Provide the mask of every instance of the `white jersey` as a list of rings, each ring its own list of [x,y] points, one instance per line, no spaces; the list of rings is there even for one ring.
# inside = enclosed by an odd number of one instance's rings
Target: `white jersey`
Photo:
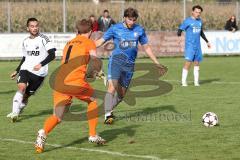
[[[25,57],[25,61],[24,62],[21,66],[20,70],[26,70],[34,74],[39,76],[44,77],[48,74],[48,66],[47,64],[44,66],[38,71],[34,71],[33,68],[41,62],[48,56],[48,52],[47,51],[54,48],[51,41],[49,39],[46,35],[39,33],[40,34],[36,37],[32,39],[29,37],[28,37],[23,41],[22,48],[23,56]]]

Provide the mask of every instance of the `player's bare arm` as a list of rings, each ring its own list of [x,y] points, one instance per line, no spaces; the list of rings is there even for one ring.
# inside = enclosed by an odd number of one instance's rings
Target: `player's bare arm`
[[[102,38],[101,38],[95,41],[96,48],[97,47],[99,47],[104,44],[105,40]]]
[[[159,73],[161,76],[164,75],[167,71],[168,70],[167,67],[159,63],[156,57],[153,53],[151,48],[148,44],[144,44],[146,45],[143,45],[145,51],[150,58],[155,64],[159,72]]]
[[[156,57],[153,53],[151,47],[150,48],[149,44],[144,44],[146,45],[143,45],[144,50],[150,58],[156,65],[159,64],[159,63]]]
[[[102,63],[101,59],[97,56],[96,50],[91,50],[89,51],[90,53],[90,57],[93,61],[93,65],[94,69],[96,72],[100,72],[102,68]]]

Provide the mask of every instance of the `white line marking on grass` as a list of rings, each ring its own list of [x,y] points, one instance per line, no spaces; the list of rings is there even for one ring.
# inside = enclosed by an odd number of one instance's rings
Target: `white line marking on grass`
[[[93,149],[86,148],[72,147],[64,147],[64,145],[55,144],[51,144],[47,143],[44,145],[55,147],[59,147],[71,150],[79,150],[91,152],[95,152],[108,154],[116,156],[127,157],[131,157],[144,159],[159,160],[177,160],[175,159],[161,159],[157,157],[148,155],[142,156],[143,155],[138,155],[126,154],[118,152],[113,152],[105,150]],[[13,142],[25,144],[31,144],[33,145],[34,143],[29,141],[25,141],[16,139],[0,138],[1,141]]]
[[[221,82],[215,81],[211,82],[213,84],[240,84],[240,82],[223,82],[219,81]],[[201,81],[200,80],[200,82],[201,82]]]
[[[0,83],[15,83],[17,81],[0,81]]]
[[[208,83],[213,84],[240,84],[240,82],[234,82],[228,81],[230,82],[220,81],[213,81]],[[163,81],[170,82],[174,82],[181,83],[181,81],[179,80],[166,80],[168,79],[164,80],[163,78]],[[189,81],[187,82],[193,83],[193,81]],[[200,79],[200,83],[201,85],[201,81]],[[204,83],[204,80],[203,81]]]

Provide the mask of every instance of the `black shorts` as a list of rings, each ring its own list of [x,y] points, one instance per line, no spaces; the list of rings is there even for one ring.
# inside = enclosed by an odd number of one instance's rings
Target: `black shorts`
[[[17,83],[23,83],[27,84],[27,87],[25,93],[29,95],[33,95],[38,88],[40,87],[44,80],[44,77],[38,76],[26,70],[20,70],[19,75],[17,79]]]

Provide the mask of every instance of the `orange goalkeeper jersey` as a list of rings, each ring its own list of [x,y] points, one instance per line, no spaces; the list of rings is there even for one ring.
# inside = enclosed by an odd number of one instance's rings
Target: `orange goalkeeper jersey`
[[[65,83],[78,80],[77,81],[80,79],[85,79],[86,72],[87,70],[87,66],[89,62],[90,58],[90,50],[96,50],[96,47],[94,42],[86,37],[79,35],[76,36],[76,37],[67,43],[63,51],[63,55],[61,63],[63,68],[67,69],[68,73],[67,77],[65,79]]]
[[[67,43],[63,51],[63,55],[61,63],[61,65],[55,73],[54,86],[53,86],[55,91],[67,94],[78,94],[80,91],[78,87],[82,87],[89,86],[85,78],[86,76],[87,66],[89,62],[90,58],[90,50],[96,50],[96,46],[95,46],[94,42],[86,37],[79,35],[76,36],[76,37]]]

